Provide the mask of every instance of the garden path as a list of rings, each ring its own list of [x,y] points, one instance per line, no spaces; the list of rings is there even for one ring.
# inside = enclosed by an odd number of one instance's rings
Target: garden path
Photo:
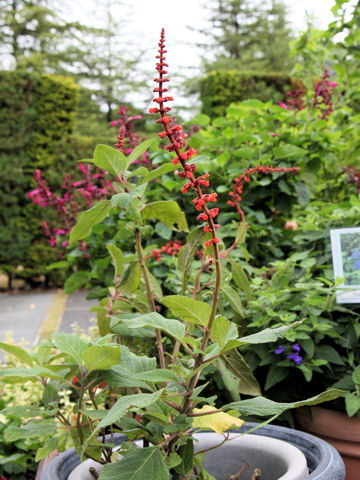
[[[87,291],[79,291],[67,296],[60,290],[58,291],[51,291],[31,293],[5,294],[0,295],[0,341],[9,341],[9,331],[15,343],[29,348],[35,343],[40,340],[49,338],[52,333],[59,331],[70,333],[73,331],[72,324],[76,323],[81,328],[87,332],[90,325],[90,319],[97,315],[89,312],[90,307],[98,303],[94,300],[86,300]],[[0,361],[4,361],[4,354],[0,349]]]

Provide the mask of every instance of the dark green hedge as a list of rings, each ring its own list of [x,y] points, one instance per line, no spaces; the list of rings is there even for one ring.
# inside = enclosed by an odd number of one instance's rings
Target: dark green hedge
[[[37,168],[43,169],[50,184],[55,187],[60,185],[66,170],[73,170],[75,158],[71,155],[64,155],[68,148],[74,128],[75,116],[79,89],[72,79],[68,78],[15,71],[16,72],[0,72],[0,180],[1,184],[0,195],[1,206],[0,215],[0,268],[6,272],[31,279],[35,276],[44,273],[46,264],[53,259],[54,252],[46,243],[40,229],[39,209],[26,197],[26,193],[34,188],[33,172]]]
[[[265,102],[271,100],[276,103],[280,100],[285,100],[287,91],[297,87],[300,81],[287,75],[274,73],[242,73],[235,71],[213,71],[200,81],[200,97],[202,104],[202,112],[212,117],[221,116],[225,114],[226,109],[232,102],[236,102],[251,98],[255,98]]]

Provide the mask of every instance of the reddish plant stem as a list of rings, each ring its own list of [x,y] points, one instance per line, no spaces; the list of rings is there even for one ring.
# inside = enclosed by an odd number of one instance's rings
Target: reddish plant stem
[[[190,155],[182,154],[181,149],[182,141],[174,138],[174,130],[169,127],[169,117],[165,114],[172,109],[164,106],[164,102],[173,101],[172,97],[163,96],[168,90],[162,85],[169,80],[163,76],[168,72],[163,68],[168,66],[166,65],[164,53],[166,53],[165,46],[164,29],[162,29],[159,45],[159,50],[157,69],[159,76],[157,80],[159,86],[153,90],[158,93],[158,97],[153,100],[158,104],[158,108],[150,109],[151,113],[160,113],[160,120],[157,121],[162,125],[171,145],[168,151],[173,151],[177,157],[176,163],[180,162],[183,169],[186,174],[186,178],[191,182],[193,190],[195,190],[199,206],[201,203],[208,226],[208,230],[211,234],[211,241],[216,272],[216,277],[211,311],[205,331],[200,344],[200,348],[204,353],[210,338],[211,329],[214,322],[219,301],[219,296],[221,276],[221,268],[218,245],[219,241],[216,236],[216,228],[210,211],[206,203],[200,184],[200,180],[195,177],[193,173],[197,168],[193,165],[189,166],[184,158],[190,159]],[[200,373],[196,372],[190,379],[187,385],[188,396],[184,400],[182,412],[187,413],[191,410],[192,406],[190,398],[197,383]],[[194,371],[201,365],[203,357],[203,352],[195,357],[193,369]]]
[[[146,290],[146,294],[150,308],[152,312],[156,312],[156,308],[154,300],[154,297],[152,292],[148,274],[142,253],[141,238],[141,232],[137,227],[135,230],[135,237],[137,254],[143,277],[145,285]],[[159,358],[161,368],[166,368],[162,339],[161,333],[159,329],[155,329],[157,347]]]

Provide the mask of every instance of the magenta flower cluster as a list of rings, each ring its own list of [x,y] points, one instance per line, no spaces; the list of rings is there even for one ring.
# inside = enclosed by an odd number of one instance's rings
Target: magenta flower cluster
[[[57,221],[56,225],[49,225],[49,223],[43,220],[41,225],[44,234],[49,240],[51,247],[57,247],[59,242],[64,249],[68,244],[67,238],[72,228],[76,222],[77,214],[83,209],[84,205],[91,206],[96,201],[109,197],[113,191],[113,187],[110,181],[105,178],[105,172],[100,170],[93,174],[91,172],[91,165],[79,163],[79,168],[83,176],[82,180],[74,181],[70,174],[66,174],[61,187],[63,191],[63,195],[59,195],[51,191],[51,190],[39,169],[35,170],[34,177],[36,184],[36,188],[26,194],[33,202],[43,208],[48,207],[52,209],[56,215]],[[86,250],[86,246],[84,242],[80,245],[80,250]]]

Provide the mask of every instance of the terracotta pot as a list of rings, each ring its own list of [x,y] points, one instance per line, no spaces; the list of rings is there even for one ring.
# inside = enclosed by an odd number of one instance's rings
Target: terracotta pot
[[[295,416],[298,422],[305,431],[313,434],[325,440],[334,446],[340,453],[344,461],[346,469],[346,480],[360,480],[360,418],[356,417],[349,418],[346,414],[320,407],[313,407],[310,409],[305,409],[296,411]]]

